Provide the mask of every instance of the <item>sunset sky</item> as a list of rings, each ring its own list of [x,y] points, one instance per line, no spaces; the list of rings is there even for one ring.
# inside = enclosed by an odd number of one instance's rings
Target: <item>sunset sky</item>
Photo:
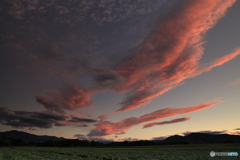
[[[69,138],[75,138],[91,140],[116,140],[157,139],[176,134],[185,134],[191,132],[200,132],[240,134],[240,16],[240,1],[234,0],[170,0],[52,0],[4,0],[0,2],[1,37],[0,54],[0,131],[18,130],[40,135],[48,135]]]

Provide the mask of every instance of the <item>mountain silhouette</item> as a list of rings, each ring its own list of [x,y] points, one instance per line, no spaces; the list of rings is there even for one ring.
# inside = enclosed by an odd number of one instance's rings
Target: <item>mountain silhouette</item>
[[[238,135],[220,134],[216,135],[205,133],[191,133],[185,136],[175,135],[174,135],[167,138],[158,142],[165,144],[173,144],[177,143],[175,144],[187,143],[185,144],[192,143],[240,143],[240,136]],[[25,132],[15,130],[11,130],[13,131],[0,132],[0,138],[6,137],[5,138],[21,139],[22,141],[27,143],[28,142],[43,143],[50,140],[53,141],[55,141],[68,140],[62,137],[49,136],[45,135],[36,135]]]
[[[216,135],[204,133],[191,133],[185,136],[181,136],[177,135],[171,136],[162,141],[162,142],[171,143],[185,142],[198,143],[232,143],[240,143],[240,136],[237,135],[221,134]]]
[[[51,136],[43,135],[41,136],[28,133],[20,131],[15,130],[11,130],[13,131],[0,132],[0,138],[2,137],[9,138],[20,139],[25,142],[32,142],[41,143],[45,142],[49,140],[60,141],[60,140],[64,140],[66,138],[60,137]]]

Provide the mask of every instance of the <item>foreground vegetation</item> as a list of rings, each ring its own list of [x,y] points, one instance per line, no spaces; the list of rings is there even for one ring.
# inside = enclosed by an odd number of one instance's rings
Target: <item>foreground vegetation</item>
[[[213,158],[209,156],[210,151],[221,152],[236,152],[240,153],[240,144],[192,144],[190,145],[162,145],[146,146],[114,147],[9,147],[0,147],[0,160],[176,160],[204,160],[213,159]],[[214,159],[223,159],[221,160],[234,159],[239,159],[239,155],[238,157],[214,157]]]

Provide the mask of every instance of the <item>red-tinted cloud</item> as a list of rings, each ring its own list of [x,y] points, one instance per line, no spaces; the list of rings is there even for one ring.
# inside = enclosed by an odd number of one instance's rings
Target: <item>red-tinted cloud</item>
[[[139,117],[133,117],[127,118],[115,123],[109,121],[105,121],[95,124],[96,128],[90,131],[91,132],[87,135],[90,136],[104,136],[113,134],[118,133],[123,133],[130,128],[137,125],[148,122],[153,121],[154,121],[168,117],[170,117],[176,115],[190,113],[196,111],[197,111],[211,107],[220,103],[222,102],[219,100],[214,100],[212,101],[211,101],[192,106],[190,106],[179,108],[167,108],[156,111]]]
[[[154,91],[148,91],[150,90],[143,91],[133,94],[130,95],[126,97],[124,101],[120,103],[120,104],[124,106],[120,109],[116,111],[118,112],[121,112],[136,108],[140,107],[151,102],[152,99],[158,96],[163,94],[168,91],[177,86],[176,84],[175,86],[171,86],[167,87]]]
[[[210,65],[205,68],[209,70],[217,66],[219,66],[233,59],[239,55],[240,53],[240,48],[236,48],[233,53],[229,54],[217,59],[210,63]]]
[[[143,128],[147,128],[157,125],[162,125],[176,123],[182,122],[186,121],[190,119],[189,117],[182,117],[184,118],[179,118],[168,121],[167,121],[158,122],[148,123],[143,126]]]
[[[161,20],[157,25],[154,31],[150,36],[143,41],[132,55],[118,64],[115,68],[118,74],[122,76],[125,80],[124,84],[111,87],[120,92],[126,91],[130,91],[130,93],[124,101],[120,103],[122,106],[117,112],[127,111],[141,106],[150,102],[152,98],[165,93],[160,90],[171,90],[167,88],[182,82],[187,78],[191,78],[210,70],[214,67],[224,64],[237,56],[239,51],[227,55],[214,61],[207,67],[203,67],[198,63],[204,53],[204,49],[202,45],[204,42],[204,36],[207,31],[214,26],[219,19],[224,16],[226,10],[234,4],[235,0],[224,1],[222,0],[211,1],[207,0],[190,0],[192,1],[187,1],[180,5],[180,7],[172,12],[166,18]],[[157,94],[158,90],[163,93]]]
[[[102,120],[106,120],[108,117],[108,115],[107,114],[103,114],[99,116],[98,115],[98,119]]]
[[[36,96],[36,101],[41,104],[45,107],[45,109],[52,111],[54,111],[58,113],[65,113],[65,111],[57,104],[50,100],[50,99],[39,96]]]
[[[121,92],[128,92],[126,98],[120,103],[121,107],[115,112],[122,112],[134,109],[150,103],[152,99],[157,97],[181,84],[185,79],[194,77],[215,67],[223,64],[236,57],[239,53],[239,49],[233,53],[217,59],[206,66],[202,66],[199,61],[204,53],[204,49],[202,45],[204,42],[204,36],[207,31],[214,26],[219,19],[224,16],[227,9],[233,5],[236,0],[217,0],[213,1],[205,0],[190,0],[179,3],[179,7],[164,18],[160,19],[156,25],[153,32],[143,41],[131,55],[122,61],[113,68],[100,68],[93,64],[96,50],[91,54],[92,60],[84,57],[88,56],[81,53],[80,55],[69,54],[63,54],[70,48],[78,48],[80,40],[84,42],[79,45],[85,47],[82,49],[88,53],[89,49],[98,48],[92,43],[98,39],[88,36],[83,38],[75,35],[70,35],[69,38],[57,39],[52,39],[45,34],[44,29],[38,28],[29,34],[27,39],[37,39],[41,41],[29,43],[24,48],[30,48],[31,53],[24,56],[27,59],[32,62],[38,67],[42,67],[45,69],[39,69],[51,73],[59,73],[64,75],[62,76],[71,78],[81,76],[91,77],[93,85],[97,89],[94,91],[74,86],[60,89],[58,93],[50,95],[48,98],[40,96],[36,96],[36,100],[45,107],[45,109],[59,113],[64,113],[68,110],[75,110],[84,108],[92,105],[91,96],[95,93],[103,90],[110,89]],[[24,14],[28,9],[20,3],[18,4],[24,9],[15,13],[8,13],[18,17],[25,17]],[[36,1],[30,8],[38,9]],[[56,7],[58,14],[63,5]],[[11,6],[16,6],[15,2],[11,2]],[[31,33],[41,33],[36,35]]]
[[[65,110],[72,110],[81,109],[85,107],[88,107],[92,105],[92,103],[90,99],[92,94],[93,94],[93,91],[84,89],[76,86],[72,86],[74,87],[67,87],[63,89],[60,89],[58,93],[52,94],[51,95],[52,100],[38,96],[36,98],[38,103],[39,102],[41,104],[48,110],[54,111],[60,113],[65,113],[64,109]]]

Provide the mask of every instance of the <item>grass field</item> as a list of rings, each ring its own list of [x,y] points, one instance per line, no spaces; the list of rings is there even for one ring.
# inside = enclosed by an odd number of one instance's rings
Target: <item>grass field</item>
[[[223,160],[240,159],[240,156],[234,157],[210,157],[210,151],[221,152],[238,152],[240,155],[240,144],[199,144],[195,145],[172,145],[150,146],[122,147],[114,147],[108,148],[104,147],[100,148],[86,147],[70,147],[66,148],[50,147],[0,147],[0,160],[209,160],[213,160],[219,159]]]

